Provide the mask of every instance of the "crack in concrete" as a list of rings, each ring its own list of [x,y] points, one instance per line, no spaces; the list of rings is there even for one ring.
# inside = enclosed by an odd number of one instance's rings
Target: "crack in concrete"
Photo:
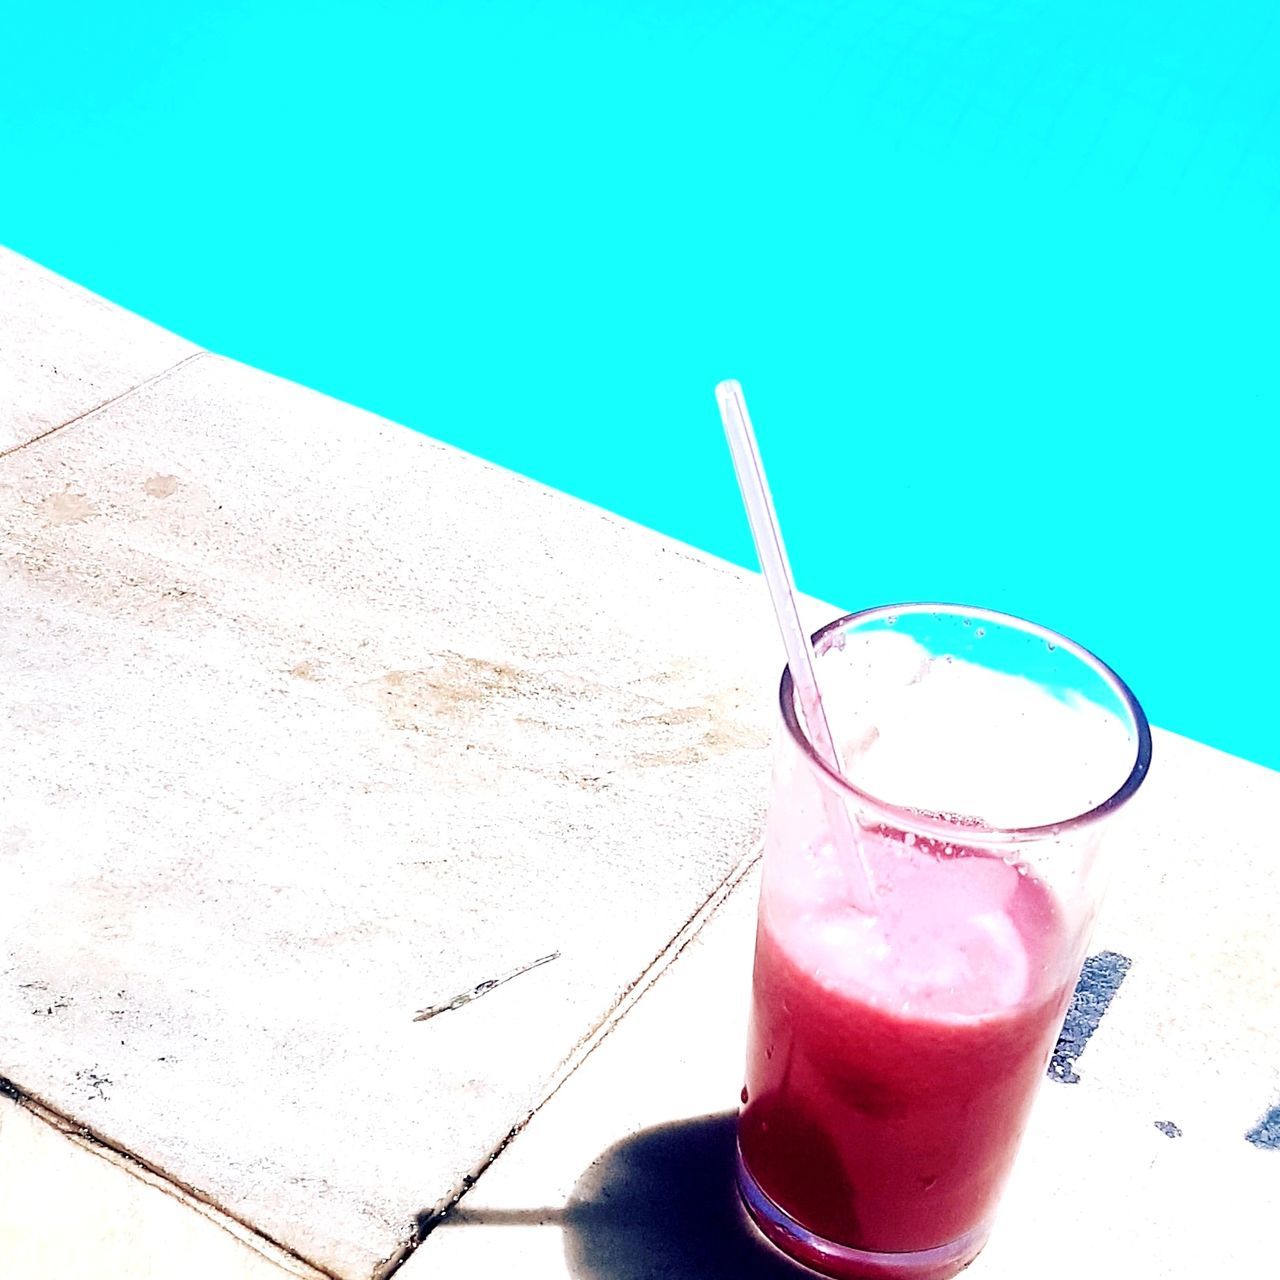
[[[315,1276],[341,1280],[337,1274],[228,1210],[191,1186],[109,1139],[90,1127],[51,1107],[4,1076],[0,1076],[0,1095],[11,1100],[72,1142],[105,1158],[125,1172],[188,1208],[280,1267],[282,1276],[292,1273],[298,1276],[297,1265],[307,1269]],[[276,1258],[259,1245],[258,1241],[278,1253]],[[286,1269],[282,1262],[286,1258],[291,1265]]]
[[[592,1029],[565,1056],[555,1077],[536,1106],[512,1127],[501,1141],[464,1175],[450,1196],[432,1208],[421,1211],[411,1225],[404,1245],[375,1268],[372,1280],[390,1280],[409,1259],[429,1234],[459,1202],[487,1170],[576,1072],[633,1007],[663,976],[760,860],[763,854],[762,846],[758,843],[720,881],[708,896],[693,912],[678,931],[619,996]]]
[[[63,422],[51,427],[30,439],[0,450],[0,461],[94,415],[141,390],[170,376],[187,365],[211,354],[206,349],[189,354],[181,360],[150,376]]]
[[[455,996],[451,1000],[420,1010],[414,1017],[413,1021],[426,1021],[442,1013],[458,1009],[492,991],[515,978],[559,958],[561,953],[558,950],[517,967],[495,978],[487,979]]]

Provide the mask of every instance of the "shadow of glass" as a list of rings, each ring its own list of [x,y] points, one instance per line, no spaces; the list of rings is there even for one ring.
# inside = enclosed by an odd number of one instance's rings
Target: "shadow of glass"
[[[735,1188],[736,1113],[729,1112],[680,1120],[643,1131],[607,1149],[583,1173],[564,1208],[515,1211],[460,1210],[449,1225],[514,1223],[557,1224],[563,1229],[567,1269],[578,1280],[798,1280],[814,1273],[789,1262],[756,1233],[740,1204]]]
[[[812,1273],[789,1262],[758,1235],[741,1206],[736,1189],[736,1112],[729,1112],[678,1121],[646,1130],[606,1150],[581,1177],[566,1208],[565,1249],[569,1271],[580,1280],[771,1280],[812,1279]]]

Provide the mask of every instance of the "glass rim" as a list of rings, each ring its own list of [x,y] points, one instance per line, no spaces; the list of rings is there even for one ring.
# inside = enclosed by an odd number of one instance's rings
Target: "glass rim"
[[[971,817],[955,820],[882,799],[852,782],[828,763],[817,753],[797,715],[790,665],[784,666],[779,688],[779,703],[784,724],[801,753],[838,791],[914,830],[954,839],[960,837],[994,842],[1035,840],[1054,837],[1091,824],[1119,809],[1135,794],[1149,770],[1152,746],[1150,726],[1141,705],[1119,674],[1089,650],[1057,632],[1017,616],[985,608],[942,602],[908,602],[873,607],[840,616],[813,633],[811,641],[816,648],[833,633],[874,619],[933,612],[975,619],[1020,631],[1061,648],[1098,674],[1115,692],[1133,720],[1136,739],[1135,760],[1126,778],[1110,796],[1086,811],[1050,823],[1021,827],[1005,827],[985,824]]]

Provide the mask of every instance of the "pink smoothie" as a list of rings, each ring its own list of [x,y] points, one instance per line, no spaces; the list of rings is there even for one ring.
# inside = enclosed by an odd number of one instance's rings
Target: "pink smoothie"
[[[831,854],[806,852],[763,894],[755,964],[754,1001],[740,1139],[743,1162],[768,1197],[805,1228],[828,1240],[869,1252],[911,1252],[941,1247],[989,1224],[1062,1020],[1075,976],[1059,910],[1049,890],[1031,875],[986,854],[907,843],[900,836],[875,840],[867,850],[880,891],[877,915],[865,916],[848,905]],[[845,1268],[844,1274],[886,1274]]]

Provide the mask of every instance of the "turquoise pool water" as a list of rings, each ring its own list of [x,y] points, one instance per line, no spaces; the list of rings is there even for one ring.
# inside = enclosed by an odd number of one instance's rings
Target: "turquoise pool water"
[[[0,45],[0,240],[198,342],[351,400],[734,560],[753,561],[711,393],[718,378],[739,376],[751,401],[802,587],[852,608],[906,598],[961,599],[1030,616],[1091,646],[1130,680],[1155,723],[1279,768],[1275,498],[1280,445],[1280,7],[1268,0],[1075,0],[721,0],[212,3],[202,6],[72,1],[7,13]]]

